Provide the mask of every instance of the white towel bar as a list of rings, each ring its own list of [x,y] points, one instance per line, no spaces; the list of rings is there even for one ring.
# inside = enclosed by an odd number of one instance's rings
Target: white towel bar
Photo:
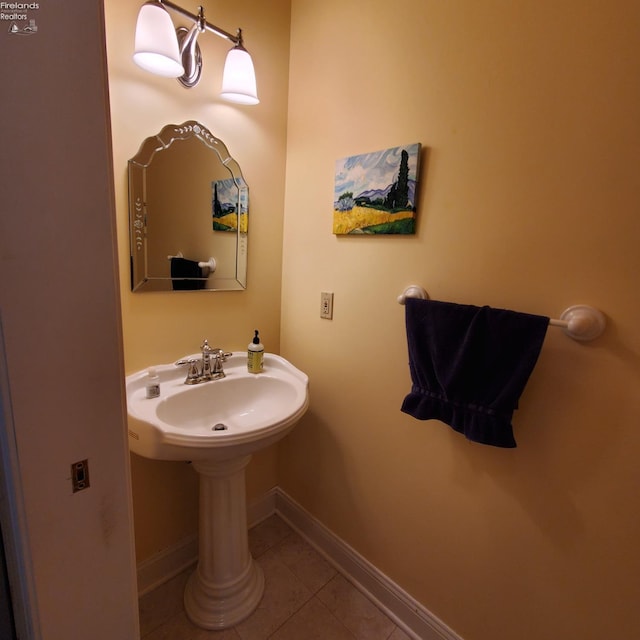
[[[587,305],[575,305],[566,309],[561,315],[559,319],[550,319],[549,325],[561,327],[567,336],[580,341],[589,341],[598,337],[603,333],[606,326],[606,320],[604,314],[594,307]],[[416,285],[409,285],[397,299],[398,303],[404,305],[407,298],[429,299],[428,293],[423,287]]]

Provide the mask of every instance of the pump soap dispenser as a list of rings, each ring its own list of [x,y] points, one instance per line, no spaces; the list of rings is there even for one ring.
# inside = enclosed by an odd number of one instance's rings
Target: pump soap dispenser
[[[264,345],[260,342],[259,331],[255,329],[255,334],[253,340],[248,346],[248,373],[261,373],[263,368]]]

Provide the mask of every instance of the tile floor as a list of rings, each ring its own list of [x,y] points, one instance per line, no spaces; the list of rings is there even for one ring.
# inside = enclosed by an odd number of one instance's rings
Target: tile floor
[[[265,576],[265,593],[257,610],[248,618],[233,628],[222,631],[206,631],[190,623],[183,610],[182,599],[184,586],[191,569],[179,575],[140,599],[141,637],[145,640],[409,640],[409,636],[355,588],[280,518],[274,515],[250,530],[249,536],[251,552],[263,569]]]

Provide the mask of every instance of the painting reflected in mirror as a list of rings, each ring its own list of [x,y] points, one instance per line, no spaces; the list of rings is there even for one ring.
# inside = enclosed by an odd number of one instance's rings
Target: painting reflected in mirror
[[[165,126],[159,134],[145,139],[138,153],[128,162],[131,271],[131,287],[134,292],[201,290],[236,290],[246,288],[247,237],[249,206],[248,188],[238,164],[229,154],[225,144],[211,134],[207,128],[194,120],[182,124]]]

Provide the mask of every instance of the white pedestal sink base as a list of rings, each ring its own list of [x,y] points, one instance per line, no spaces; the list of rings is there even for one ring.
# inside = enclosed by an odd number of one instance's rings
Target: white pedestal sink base
[[[246,513],[245,468],[251,459],[251,455],[224,461],[194,461],[193,466],[199,474],[200,481],[199,516],[199,559],[196,571],[190,576],[185,591],[184,600],[186,613],[193,623],[205,629],[217,630],[231,627],[249,616],[259,604],[264,590],[264,578],[262,570],[254,561],[249,551]]]
[[[264,579],[262,570],[256,563],[252,562],[247,573],[241,577],[237,584],[227,585],[222,588],[216,585],[204,582],[196,571],[190,577],[186,587],[184,596],[185,608],[188,616],[193,623],[202,628],[212,630],[220,630],[232,627],[248,617],[257,607],[262,597],[264,589]]]

